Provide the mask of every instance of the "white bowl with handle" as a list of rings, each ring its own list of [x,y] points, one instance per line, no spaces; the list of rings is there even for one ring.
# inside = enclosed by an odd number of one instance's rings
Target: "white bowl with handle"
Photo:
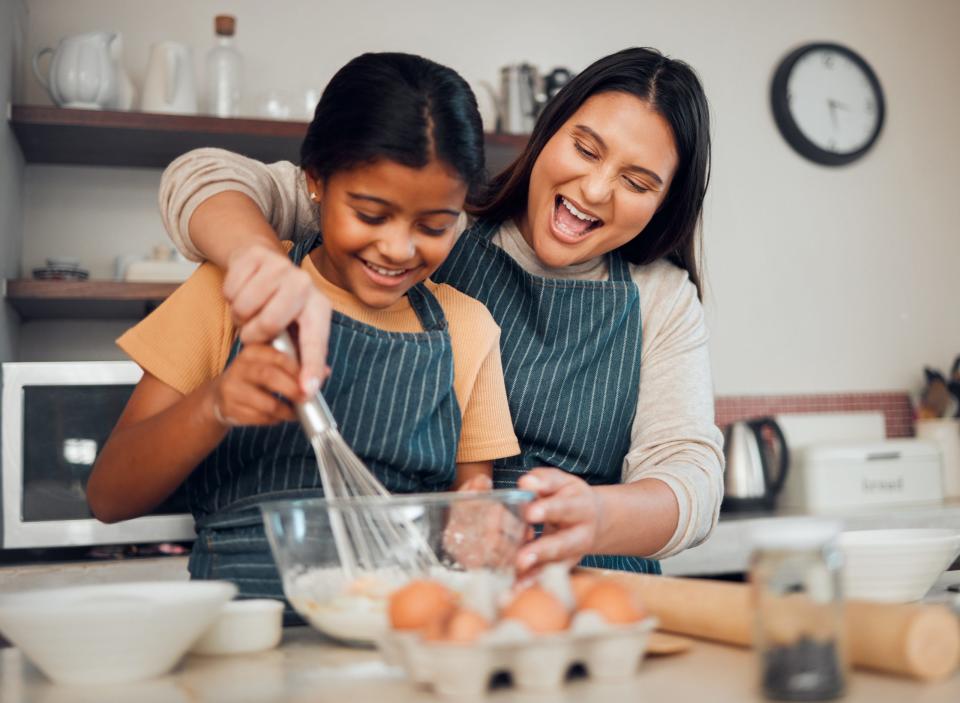
[[[905,529],[864,530],[841,533],[839,544],[845,559],[843,575],[844,593],[847,598],[889,602],[908,602],[921,600],[960,553],[960,531],[948,529],[909,528]]]
[[[236,585],[221,581],[192,581],[188,582],[146,582],[91,585],[32,591],[0,595],[0,632],[44,673],[59,684],[97,684],[135,681],[163,674],[171,669],[217,617],[223,605],[236,594]]]

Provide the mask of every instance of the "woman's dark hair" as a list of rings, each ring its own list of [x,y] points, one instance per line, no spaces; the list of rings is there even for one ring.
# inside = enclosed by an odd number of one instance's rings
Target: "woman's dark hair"
[[[499,222],[520,215],[526,209],[531,173],[535,162],[546,144],[567,120],[593,95],[611,92],[629,93],[646,102],[669,123],[676,143],[678,165],[665,200],[642,232],[621,247],[620,252],[633,264],[646,264],[664,256],[687,271],[702,299],[701,278],[697,239],[702,219],[702,206],[709,179],[710,141],[708,105],[701,83],[692,68],[682,61],[671,59],[651,48],[630,48],[600,59],[573,78],[545,107],[537,121],[525,150],[513,163],[492,180],[481,203],[471,209],[472,214]]]
[[[468,194],[473,195],[484,180],[484,145],[481,121],[475,97],[466,81],[452,69],[415,55],[400,53],[367,53],[353,59],[335,74],[323,92],[301,147],[301,167],[323,181],[336,172],[385,159],[413,168],[422,168],[434,157],[453,168],[468,186]]]

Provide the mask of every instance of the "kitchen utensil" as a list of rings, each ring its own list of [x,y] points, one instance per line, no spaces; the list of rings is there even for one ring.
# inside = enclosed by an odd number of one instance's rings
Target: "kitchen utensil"
[[[350,578],[362,570],[371,570],[382,564],[387,556],[392,564],[407,574],[418,574],[437,564],[433,550],[426,544],[408,516],[401,512],[375,510],[342,512],[335,509],[331,514],[330,524],[340,557],[341,566]],[[340,434],[336,421],[319,389],[312,398],[296,405],[297,414],[314,450],[325,496],[329,498],[360,496],[390,497],[390,493],[356,455]],[[289,334],[284,331],[274,341],[272,346],[291,357],[297,359],[297,351]]]
[[[377,549],[373,555],[376,559],[351,575],[341,569],[340,551],[332,529],[336,521],[368,531],[359,539],[373,539],[377,531],[366,526],[387,523],[405,523],[416,532],[416,542],[432,549],[430,565],[416,577],[430,576],[460,593],[463,605],[481,613],[493,607],[497,598],[513,586],[515,556],[525,540],[526,526],[520,511],[534,498],[532,493],[515,490],[489,491],[269,501],[260,505],[266,533],[289,602],[314,628],[348,643],[372,644],[388,629],[387,598],[392,591],[408,582],[410,558],[400,550]]]
[[[941,605],[891,604],[852,600],[845,603],[844,614],[848,653],[853,665],[923,680],[938,680],[946,678],[955,671],[960,660],[960,629],[953,611]],[[749,647],[753,641],[753,609],[749,585],[709,580],[619,573],[607,575],[631,588],[650,612],[660,619],[660,628],[669,632]]]
[[[960,531],[945,529],[916,529],[865,530],[846,532],[841,535],[840,544],[845,560],[843,579],[846,597],[867,600],[889,602],[908,602],[922,599],[960,552]]]
[[[507,65],[501,68],[500,85],[499,91],[485,81],[480,81],[480,85],[486,90],[497,108],[497,132],[512,134],[529,134],[534,126],[543,98],[542,91],[542,81],[535,66],[527,63]]]
[[[183,114],[193,114],[197,112],[197,100],[194,77],[194,70],[190,48],[183,44],[171,41],[164,41],[152,44],[143,90],[141,109],[145,112]]]
[[[160,675],[170,670],[217,616],[221,606],[236,594],[236,585],[218,581],[192,581],[188,582],[153,582],[89,585],[0,595],[0,632],[16,646],[50,678],[60,683],[73,684],[115,683],[138,680]]]
[[[42,48],[35,53],[32,61],[33,71],[37,79],[45,88],[56,105],[68,108],[101,109],[114,106],[118,90],[117,68],[111,53],[111,46],[117,39],[115,32],[97,31],[62,38],[55,50],[48,47]],[[41,70],[39,61],[46,54],[53,54],[46,76]]]
[[[773,510],[776,499],[787,477],[789,458],[787,444],[781,429],[773,418],[766,417],[753,420],[733,422],[726,428],[725,435],[726,468],[724,474],[724,494],[722,509],[728,511],[751,510]],[[778,464],[778,470],[773,470],[774,462]]]
[[[557,67],[544,77],[543,81],[544,93],[544,102],[548,101],[554,97],[564,85],[565,85],[573,78],[573,74],[569,69],[562,67]]]
[[[194,654],[215,655],[249,653],[267,650],[277,646],[282,638],[282,616],[284,607],[282,601],[270,599],[246,599],[230,601],[224,604],[215,620],[193,645],[190,650]]]
[[[944,498],[960,498],[960,420],[953,418],[941,418],[939,419],[919,419],[916,424],[916,434],[918,438],[933,442],[938,446],[942,460],[942,485]]]

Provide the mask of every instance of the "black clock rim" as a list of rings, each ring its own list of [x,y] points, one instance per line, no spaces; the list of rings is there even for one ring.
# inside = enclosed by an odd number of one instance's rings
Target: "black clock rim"
[[[776,123],[787,143],[802,156],[822,165],[833,166],[846,165],[860,158],[874,146],[882,131],[885,120],[885,100],[883,90],[877,77],[873,70],[860,55],[845,46],[829,42],[814,42],[802,45],[790,53],[782,60],[775,73],[771,85],[771,105]],[[868,141],[856,151],[840,154],[822,149],[809,140],[802,132],[790,113],[787,98],[787,82],[794,67],[799,60],[808,53],[820,50],[829,50],[842,54],[858,66],[865,74],[877,99],[878,117],[876,128]]]

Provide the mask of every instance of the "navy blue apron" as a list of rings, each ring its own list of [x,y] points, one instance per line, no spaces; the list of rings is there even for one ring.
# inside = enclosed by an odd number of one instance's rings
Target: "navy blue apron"
[[[501,328],[501,354],[510,410],[522,454],[494,463],[494,486],[513,487],[520,476],[536,466],[553,466],[574,474],[594,485],[619,484],[638,399],[642,334],[639,295],[626,261],[616,252],[609,253],[609,280],[601,281],[544,278],[529,273],[491,240],[500,225],[480,220],[464,232],[448,258],[432,279],[447,283],[484,303]],[[585,566],[660,574],[659,562],[632,556],[589,555],[581,562]]]
[[[462,421],[453,386],[453,354],[445,317],[438,301],[422,283],[408,290],[407,295],[424,331],[415,333],[389,333],[334,312],[330,335],[328,360],[333,372],[322,390],[346,441],[391,492],[431,492],[449,489],[455,478],[455,459]],[[275,498],[319,496],[323,495],[313,450],[298,422],[232,428],[218,447],[197,467],[186,482],[186,499],[196,521],[197,537],[189,562],[191,578],[230,580],[238,585],[241,597],[283,598],[282,585],[265,536],[257,504]],[[319,243],[319,234],[301,241],[289,254],[296,265]],[[240,350],[239,340],[232,346],[228,365]],[[298,621],[288,606],[287,623]]]

